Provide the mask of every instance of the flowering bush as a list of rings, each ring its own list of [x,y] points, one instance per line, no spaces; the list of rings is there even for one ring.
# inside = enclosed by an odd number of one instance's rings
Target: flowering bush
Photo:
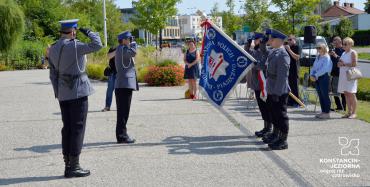
[[[148,72],[145,76],[145,82],[147,82],[149,86],[179,86],[184,84],[185,82],[183,78],[184,72],[184,70],[182,66],[178,65],[172,65],[164,66],[153,65],[148,67]]]

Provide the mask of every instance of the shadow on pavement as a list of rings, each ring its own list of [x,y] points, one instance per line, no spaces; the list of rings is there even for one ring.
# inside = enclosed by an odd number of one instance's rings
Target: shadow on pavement
[[[105,113],[100,110],[90,110],[92,111],[88,111],[88,113]],[[53,115],[61,115],[61,112],[54,112]],[[110,111],[105,111],[108,112],[114,112],[118,110],[115,110],[111,109]]]
[[[242,136],[205,136],[199,137],[177,136],[172,136],[174,137],[169,137],[158,143],[146,143],[124,144],[118,144],[115,142],[104,142],[88,143],[84,144],[83,149],[102,149],[118,147],[126,146],[129,147],[144,147],[163,146],[167,146],[169,149],[169,154],[196,154],[205,155],[222,154],[226,154],[249,151],[265,151],[265,149],[256,147],[256,145],[263,145],[263,143],[259,141],[253,141],[248,138],[252,137]],[[48,153],[54,150],[61,149],[61,144],[53,144],[49,145],[39,145],[30,147],[22,148],[15,148],[14,151],[29,151],[39,153]]]
[[[263,143],[254,141],[248,141],[247,136],[210,136],[196,137],[178,136],[174,136],[165,139],[163,141],[169,149],[169,154],[176,154],[180,155],[185,154],[213,155],[218,154],[227,154],[240,152],[253,151],[267,151],[268,148],[264,149],[255,146],[264,144]]]
[[[32,177],[16,178],[0,179],[0,186],[5,185],[17,184],[33,182],[51,181],[52,180],[64,179],[64,177],[62,176],[44,176],[42,177]]]
[[[32,82],[26,84],[40,85],[50,85],[51,84],[50,80],[49,82]]]
[[[52,150],[61,149],[63,149],[62,148],[61,144],[52,144],[50,145],[38,145],[26,148],[16,148],[13,150],[18,151],[30,151],[38,153],[48,153],[52,151]],[[87,143],[82,147],[86,148],[93,147],[102,146],[113,145],[111,144],[117,145],[116,142],[98,142],[94,143]]]

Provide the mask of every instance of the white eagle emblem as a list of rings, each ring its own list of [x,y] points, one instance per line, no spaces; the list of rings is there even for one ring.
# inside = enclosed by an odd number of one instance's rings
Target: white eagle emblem
[[[213,50],[212,50],[208,60],[209,72],[209,76],[213,78],[216,82],[221,75],[226,75],[226,69],[229,65],[229,63],[228,62],[224,60],[224,56],[223,53],[217,53]]]

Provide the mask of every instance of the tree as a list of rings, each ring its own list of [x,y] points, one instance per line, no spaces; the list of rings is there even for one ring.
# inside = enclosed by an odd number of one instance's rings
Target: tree
[[[215,2],[211,10],[210,11],[210,15],[214,18],[220,15],[219,7],[219,3],[217,2]]]
[[[48,36],[53,40],[59,36],[59,28],[60,26],[58,22],[60,20],[66,15],[66,8],[61,5],[60,0],[50,0],[46,1],[40,0],[17,0],[18,4],[22,7],[25,17],[26,31],[24,35],[24,39],[33,41],[40,40],[46,36]]]
[[[132,18],[132,22],[139,28],[144,29],[155,35],[157,35],[161,30],[165,28],[168,19],[173,16],[177,14],[176,4],[181,0],[141,0],[134,3],[134,6],[137,12]]]
[[[322,31],[320,35],[324,36],[325,37],[329,38],[333,37],[333,33],[331,27],[332,26],[328,23],[327,23],[322,27]]]
[[[331,5],[332,7],[332,3],[331,0],[321,0],[317,8],[318,10],[317,12],[321,14],[322,13],[327,10]]]
[[[12,0],[0,0],[0,16],[2,20],[2,22],[0,25],[0,52],[6,52],[11,49],[16,42],[21,38],[24,30],[24,17],[23,13],[19,7],[19,6],[15,4]]]
[[[211,15],[212,20],[216,20],[218,18],[216,17],[222,16],[222,12],[219,11],[219,6],[218,2],[215,2],[210,12],[210,17]],[[215,22],[215,24],[219,27],[221,27],[221,25],[217,24],[220,22]]]
[[[365,13],[366,11],[369,15],[370,13],[370,0],[366,0],[368,1],[365,3],[365,9],[364,7]]]
[[[101,0],[81,0],[77,1],[69,0],[63,3],[66,8],[67,6],[70,13],[67,18],[80,18],[79,26],[83,27],[87,27],[93,30],[101,33],[101,36],[103,36],[104,27],[103,12],[103,4]],[[117,41],[116,36],[123,31],[130,30],[134,29],[134,27],[131,23],[125,24],[122,22],[120,9],[115,5],[114,0],[106,0],[106,6],[107,28],[108,42],[108,46],[113,46],[117,45]],[[86,37],[81,37],[82,40],[87,39]],[[81,34],[77,36],[82,36]]]
[[[354,31],[352,27],[352,23],[349,19],[345,17],[341,17],[341,21],[339,23],[336,27],[336,33],[334,33],[342,38],[351,37],[354,33]]]
[[[268,11],[269,5],[267,0],[246,0],[244,6],[246,12],[246,16],[245,23],[250,27],[252,31],[261,31],[264,23],[268,23],[266,21],[268,17]]]
[[[309,0],[311,1],[303,0],[271,0],[272,4],[281,10],[277,12],[274,12],[272,16],[273,22],[273,28],[277,28],[283,32],[288,33],[297,34],[302,27],[306,25],[314,25],[319,28],[318,22],[322,16],[316,14],[315,16],[314,11],[320,2],[320,0]],[[298,26],[298,31],[297,29]]]
[[[226,4],[229,9],[226,11],[224,11],[221,13],[223,25],[223,30],[224,28],[225,33],[231,36],[236,32],[234,31],[240,30],[242,27],[242,18],[239,16],[235,15],[234,11],[235,7],[235,3],[234,0],[227,0],[226,3]]]

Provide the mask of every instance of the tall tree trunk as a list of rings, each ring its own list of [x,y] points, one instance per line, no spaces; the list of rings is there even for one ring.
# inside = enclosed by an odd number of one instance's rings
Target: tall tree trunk
[[[159,42],[160,50],[162,50],[162,29],[160,29],[159,32]]]

